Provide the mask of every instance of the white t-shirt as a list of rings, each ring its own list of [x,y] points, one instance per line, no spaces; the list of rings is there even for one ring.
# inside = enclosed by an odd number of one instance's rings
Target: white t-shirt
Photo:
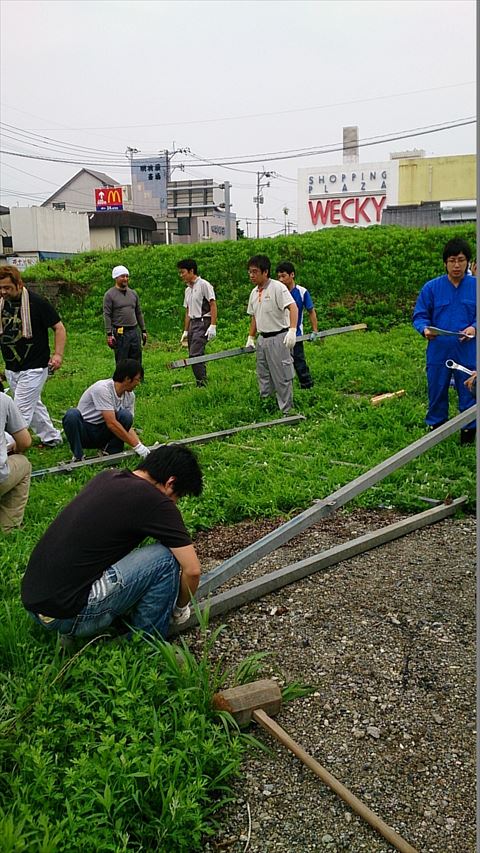
[[[188,315],[190,319],[198,319],[204,316],[210,316],[210,307],[206,308],[204,300],[208,303],[216,298],[214,290],[212,286],[207,280],[197,277],[193,284],[186,287],[184,301],[183,305],[187,310]]]
[[[114,379],[107,379],[98,381],[89,387],[83,394],[80,399],[77,407],[86,422],[95,424],[103,422],[102,411],[118,411],[121,407],[134,414],[135,396],[133,392],[125,391],[120,397],[116,395]]]
[[[5,481],[9,474],[9,468],[7,454],[7,442],[5,434],[5,429],[10,433],[14,433],[27,428],[27,425],[17,406],[11,398],[4,393],[0,393],[0,482]]]
[[[257,286],[251,292],[248,304],[247,314],[255,318],[258,333],[268,333],[290,328],[290,317],[287,305],[294,304],[294,300],[285,284],[276,280],[268,279],[261,291]]]

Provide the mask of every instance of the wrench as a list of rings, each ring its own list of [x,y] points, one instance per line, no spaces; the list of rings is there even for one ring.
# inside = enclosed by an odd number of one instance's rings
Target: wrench
[[[458,370],[465,373],[471,377],[475,371],[469,369],[464,366],[457,363],[451,359],[447,359],[445,363],[446,367],[450,369]]]

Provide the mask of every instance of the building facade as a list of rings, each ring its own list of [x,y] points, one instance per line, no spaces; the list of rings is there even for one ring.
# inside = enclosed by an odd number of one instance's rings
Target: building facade
[[[319,169],[299,169],[298,174],[298,230],[302,232],[340,226],[357,227],[392,223],[423,226],[447,224],[476,218],[476,166],[476,158],[473,154],[426,158],[423,150],[407,151],[391,154],[389,162],[361,163],[358,156],[358,127],[344,128],[343,164],[323,167]]]
[[[2,235],[2,257],[11,259],[15,257],[37,260],[41,260],[68,257],[77,253],[89,251],[91,247],[88,215],[84,213],[71,212],[39,207],[13,207],[6,213],[0,214],[0,231]],[[24,263],[19,261],[17,265]]]

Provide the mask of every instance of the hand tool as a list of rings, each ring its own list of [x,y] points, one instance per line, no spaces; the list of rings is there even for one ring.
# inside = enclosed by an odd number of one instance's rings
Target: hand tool
[[[464,366],[457,363],[451,359],[447,359],[445,363],[447,368],[457,370],[463,372],[471,377],[475,371],[469,369]]]
[[[279,713],[282,699],[279,685],[273,680],[264,679],[258,681],[225,690],[214,695],[213,704],[216,709],[227,711],[231,714],[240,726],[247,725],[252,719],[291,751],[343,800],[351,809],[365,820],[401,853],[418,853],[415,849],[324,768],[284,731],[269,715]]]

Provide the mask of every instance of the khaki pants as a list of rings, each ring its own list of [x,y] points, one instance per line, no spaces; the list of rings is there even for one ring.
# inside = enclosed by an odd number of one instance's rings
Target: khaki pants
[[[21,525],[28,498],[31,472],[31,463],[21,454],[14,454],[8,457],[8,463],[10,472],[6,480],[0,482],[0,529],[7,532]]]

